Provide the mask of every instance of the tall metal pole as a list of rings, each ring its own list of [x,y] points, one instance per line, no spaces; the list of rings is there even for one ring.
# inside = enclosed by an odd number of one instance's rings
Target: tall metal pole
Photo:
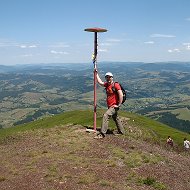
[[[96,132],[96,117],[97,119],[96,115],[97,107],[97,102],[96,98],[97,96],[96,92],[97,84],[96,86],[97,82],[97,72],[95,71],[97,64],[96,66],[97,62],[97,32],[94,32],[94,61],[93,59],[94,65],[94,129]]]
[[[93,127],[95,132],[96,130],[96,122],[97,104],[96,94],[97,82],[97,74],[96,70],[97,64],[97,49],[98,45],[97,38],[97,33],[100,32],[107,32],[107,30],[106,29],[98,28],[89,28],[85,29],[85,31],[90,32],[94,32],[94,53],[93,57],[94,71],[94,125]]]

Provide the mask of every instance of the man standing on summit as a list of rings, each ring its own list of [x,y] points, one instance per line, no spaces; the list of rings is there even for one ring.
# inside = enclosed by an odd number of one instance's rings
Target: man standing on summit
[[[110,117],[112,117],[116,124],[118,130],[118,134],[124,134],[125,132],[124,128],[118,116],[118,111],[120,106],[121,106],[123,99],[123,94],[120,86],[119,83],[113,81],[113,75],[111,72],[107,72],[105,75],[105,82],[102,81],[99,76],[98,73],[97,69],[95,69],[96,74],[97,78],[97,82],[103,87],[105,87],[107,96],[107,104],[108,110],[104,113],[100,133],[94,138],[104,138],[106,133],[108,129],[108,125]]]

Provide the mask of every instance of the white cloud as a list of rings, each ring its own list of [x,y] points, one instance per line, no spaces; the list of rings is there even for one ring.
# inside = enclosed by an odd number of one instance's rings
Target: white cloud
[[[108,39],[105,41],[112,42],[120,42],[122,40],[118,39],[110,38],[112,39]]]
[[[115,45],[119,42],[121,42],[121,40],[119,39],[109,38],[111,39],[107,39],[106,42],[98,44],[101,46],[111,46]]]
[[[17,46],[24,49],[27,48],[37,48],[37,46],[35,45],[15,45]]]
[[[34,45],[31,45],[27,47],[31,48],[36,48],[38,46]]]
[[[184,46],[186,46],[186,50],[190,50],[190,42],[186,42],[188,43],[183,43]]]
[[[177,37],[173,35],[159,34],[153,34],[149,37],[156,38],[172,38]]]
[[[100,43],[100,46],[111,46],[113,44],[111,43]]]
[[[30,54],[25,54],[21,55],[21,57],[32,57],[34,55]]]
[[[27,48],[27,46],[25,45],[21,45],[18,47],[25,49],[23,48]]]
[[[58,42],[60,43],[56,43],[52,45],[47,46],[49,47],[54,48],[64,48],[71,47],[63,42]]]
[[[108,50],[106,49],[98,49],[99,52],[108,52]]]
[[[169,49],[168,52],[170,53],[181,52],[178,48],[174,48],[176,49]]]
[[[143,43],[147,44],[154,44],[156,42],[152,41],[147,41]]]
[[[0,39],[0,47],[14,47],[18,45],[18,43],[11,41],[7,39]]]
[[[20,48],[24,48],[22,49],[27,48],[37,48],[37,44],[36,46],[37,42],[36,44],[34,42],[34,45],[31,41],[31,43],[25,42],[17,42],[6,39],[0,39],[0,47],[4,48],[2,47],[8,47],[13,48],[15,47]]]
[[[22,46],[24,45],[19,45],[18,43],[6,42],[0,42],[0,47],[17,47],[24,48]]]
[[[181,51],[177,48],[176,48],[172,51],[179,52]]]
[[[50,52],[53,54],[64,54],[65,55],[70,53],[67,52],[59,51],[51,50]]]

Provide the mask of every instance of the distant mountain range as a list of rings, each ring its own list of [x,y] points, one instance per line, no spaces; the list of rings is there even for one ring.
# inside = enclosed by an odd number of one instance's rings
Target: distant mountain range
[[[57,64],[22,65],[8,66],[0,65],[0,127],[7,127],[31,121],[50,115],[77,109],[93,109],[93,63],[75,64]],[[190,63],[184,62],[148,63],[133,62],[99,62],[98,67],[99,73],[102,79],[104,79],[104,73],[108,71],[113,72],[115,81],[120,82],[127,92],[127,101],[122,109],[144,115],[160,121],[183,131],[190,132]],[[98,86],[98,108],[106,108],[105,99],[105,90]]]

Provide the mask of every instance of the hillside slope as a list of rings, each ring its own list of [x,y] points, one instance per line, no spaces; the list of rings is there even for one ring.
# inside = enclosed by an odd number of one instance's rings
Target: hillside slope
[[[45,190],[50,189],[79,190],[84,189],[99,190],[108,190],[112,189],[125,190],[145,190],[161,189],[184,190],[190,189],[190,178],[189,174],[190,166],[190,154],[180,149],[180,140],[185,134],[151,120],[144,117],[128,113],[122,112],[121,116],[127,132],[126,136],[115,136],[111,133],[114,125],[110,121],[110,132],[105,139],[99,140],[93,138],[95,134],[86,132],[85,129],[92,126],[92,119],[93,113],[90,111],[73,111],[30,123],[25,125],[0,131],[1,136],[0,153],[0,190],[8,189],[13,190]],[[169,133],[174,134],[175,146],[174,150],[165,147],[163,142],[165,137]],[[103,110],[98,110],[98,127],[100,124]]]

